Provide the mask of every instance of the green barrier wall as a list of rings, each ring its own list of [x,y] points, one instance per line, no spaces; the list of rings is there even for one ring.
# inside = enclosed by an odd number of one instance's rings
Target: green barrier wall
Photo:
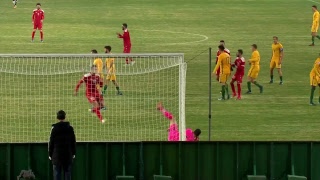
[[[292,174],[293,164],[295,175],[305,176],[310,180],[320,180],[320,142],[209,142],[189,143],[183,142],[179,143],[159,142],[133,142],[131,143],[78,143],[77,148],[77,154],[74,162],[73,175],[73,179],[78,180],[114,180],[116,175],[133,175],[136,179],[147,180],[152,180],[154,174],[172,176],[174,180],[239,180],[246,179],[246,175],[250,174],[265,175],[270,179],[280,180],[281,179],[287,179],[287,174]],[[21,170],[31,168],[35,173],[38,180],[48,180],[52,179],[51,165],[48,159],[47,150],[47,144],[0,144],[0,179],[8,180],[15,179]]]

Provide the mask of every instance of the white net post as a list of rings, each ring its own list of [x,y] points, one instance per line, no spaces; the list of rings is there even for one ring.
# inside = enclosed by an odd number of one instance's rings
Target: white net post
[[[179,127],[181,135],[180,137],[180,141],[185,141],[186,139],[186,133],[185,108],[185,101],[186,83],[186,76],[187,64],[183,62],[183,60],[182,58],[182,62],[179,67]]]
[[[181,140],[185,140],[185,99],[186,67],[183,54],[115,54],[109,55],[103,54],[93,55],[61,54],[0,54],[0,96],[3,101],[0,105],[0,112],[2,116],[0,120],[0,142],[43,142],[47,141],[51,126],[56,120],[56,112],[61,109],[66,110],[67,118],[75,128],[78,141],[156,141],[167,140],[167,131],[169,123],[156,109],[156,105],[160,100],[168,110],[172,112],[178,121]],[[91,107],[85,96],[85,84],[81,87],[77,97],[72,96],[78,81],[82,78],[84,74],[89,72],[93,61],[97,57],[101,58],[105,64],[106,58],[115,58],[117,80],[124,95],[117,97],[115,87],[112,82],[109,82],[107,93],[104,97],[104,101],[107,107],[107,111],[101,111],[103,116],[106,120],[106,124],[101,124],[96,116],[87,110]],[[127,56],[132,57],[136,63],[131,66],[124,66]]]

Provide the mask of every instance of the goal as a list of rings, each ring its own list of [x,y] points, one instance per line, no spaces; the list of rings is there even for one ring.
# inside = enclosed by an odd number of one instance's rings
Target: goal
[[[58,54],[0,54],[0,95],[2,102],[0,106],[1,117],[0,122],[0,142],[47,142],[52,124],[57,122],[56,117],[56,112],[61,109],[67,112],[67,119],[73,125],[78,141],[158,141],[167,140],[169,121],[162,116],[156,109],[156,104],[161,100],[166,108],[173,113],[179,126],[180,140],[185,140],[185,107],[186,67],[183,54],[130,54],[136,63],[132,65],[125,65],[125,60],[129,54],[94,55]],[[106,121],[103,125],[94,114],[88,111],[91,107],[85,96],[85,88],[84,83],[80,88],[78,96],[73,96],[74,89],[78,81],[82,78],[84,74],[89,72],[93,61],[97,57],[102,58],[104,62],[106,58],[113,57],[115,61],[117,80],[123,95],[117,95],[115,87],[110,81],[104,99],[107,109],[101,112]]]

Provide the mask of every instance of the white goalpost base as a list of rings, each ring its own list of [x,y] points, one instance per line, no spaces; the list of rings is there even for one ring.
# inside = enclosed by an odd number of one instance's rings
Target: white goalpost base
[[[74,127],[78,141],[166,141],[169,123],[156,108],[157,102],[162,101],[165,108],[172,112],[179,125],[180,140],[185,140],[185,111],[186,65],[183,54],[114,54],[110,55],[104,54],[89,55],[85,54],[80,55],[74,54],[0,54],[0,96],[2,101],[0,109],[1,115],[0,142],[47,142],[52,123],[56,123],[56,112],[61,109],[65,110],[67,114],[67,119]],[[87,111],[91,106],[85,96],[85,84],[81,86],[77,97],[73,96],[75,86],[85,73],[89,72],[95,57],[102,58],[104,64],[106,58],[111,57],[115,58],[116,74],[119,85],[123,95],[118,97],[114,84],[110,81],[104,100],[107,110],[101,111],[106,123],[101,124],[95,114]],[[135,60],[136,64],[125,66],[125,59],[129,56]]]

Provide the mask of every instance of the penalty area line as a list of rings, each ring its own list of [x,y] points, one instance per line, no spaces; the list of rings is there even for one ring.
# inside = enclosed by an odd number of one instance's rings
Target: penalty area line
[[[307,0],[314,3],[320,4],[320,2],[315,1],[311,0]]]

